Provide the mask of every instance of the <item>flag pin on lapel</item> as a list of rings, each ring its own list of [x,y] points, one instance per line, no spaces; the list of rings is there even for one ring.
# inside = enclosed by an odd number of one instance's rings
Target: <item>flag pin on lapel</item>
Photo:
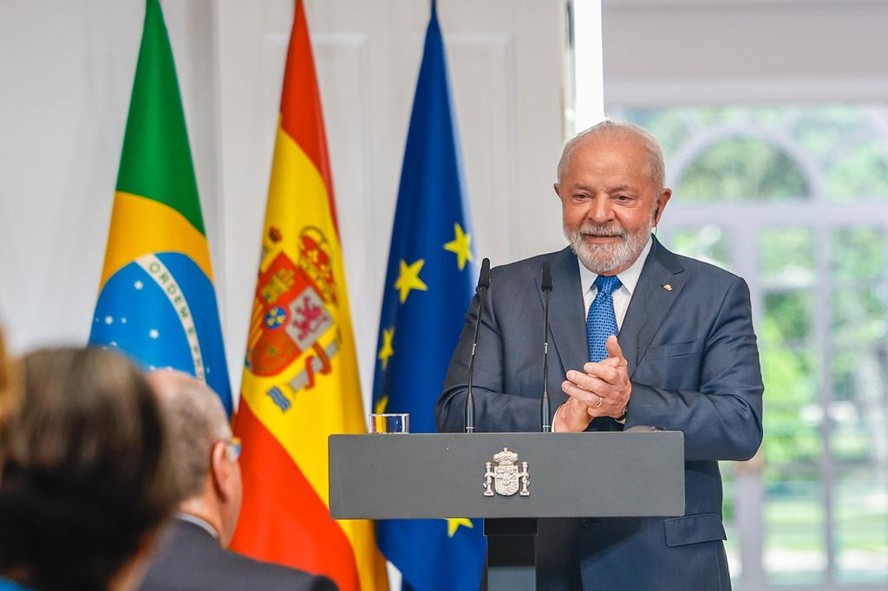
[[[666,283],[668,284],[663,284],[662,287],[664,289],[667,291],[672,291],[673,288],[672,288],[671,284],[670,284]]]

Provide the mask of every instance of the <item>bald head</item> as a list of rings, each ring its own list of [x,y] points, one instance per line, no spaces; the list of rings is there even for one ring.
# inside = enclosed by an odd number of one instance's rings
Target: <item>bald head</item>
[[[178,468],[184,499],[201,494],[211,469],[211,450],[217,441],[231,439],[232,432],[224,409],[219,398],[208,386],[187,374],[171,370],[160,370],[148,374],[147,379],[154,390],[166,415],[172,439],[173,457]]]
[[[572,153],[578,146],[597,141],[615,140],[636,142],[644,150],[648,167],[648,174],[658,190],[662,190],[665,185],[665,166],[662,150],[656,138],[646,130],[632,123],[613,120],[605,120],[579,133],[565,144],[557,169],[558,181],[560,182],[569,164]]]

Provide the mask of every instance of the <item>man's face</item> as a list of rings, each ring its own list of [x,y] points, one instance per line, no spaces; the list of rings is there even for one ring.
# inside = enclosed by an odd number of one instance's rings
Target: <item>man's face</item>
[[[614,275],[628,269],[639,256],[671,195],[669,188],[660,192],[651,177],[646,153],[637,139],[630,136],[593,136],[575,147],[571,153],[565,169],[555,189],[562,202],[564,232],[577,256],[590,271],[599,274]]]

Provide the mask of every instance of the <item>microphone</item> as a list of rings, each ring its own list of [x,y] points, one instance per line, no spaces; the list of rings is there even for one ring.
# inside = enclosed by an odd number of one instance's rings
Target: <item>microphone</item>
[[[550,295],[553,289],[553,284],[550,263],[544,262],[542,266],[542,270],[541,289],[544,295],[544,323],[543,346],[543,387],[540,412],[541,420],[541,432],[551,432],[552,428],[550,420],[550,406],[547,388],[548,358],[549,307]]]
[[[467,383],[467,394],[465,412],[465,433],[473,433],[475,430],[475,423],[474,416],[475,406],[472,386],[473,382],[474,365],[475,359],[480,321],[483,307],[483,301],[484,293],[489,289],[490,283],[490,259],[484,258],[482,262],[478,283],[476,289],[478,300],[469,365]]]

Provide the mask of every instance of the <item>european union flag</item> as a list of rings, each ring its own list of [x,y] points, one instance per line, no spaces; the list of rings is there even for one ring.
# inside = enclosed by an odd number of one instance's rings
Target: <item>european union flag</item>
[[[464,322],[464,314],[472,295],[476,274],[462,176],[455,121],[451,105],[445,51],[433,1],[405,151],[390,250],[380,324],[374,391],[375,411],[409,412],[411,432],[435,432],[434,407],[443,383],[451,355]],[[404,589],[420,591],[479,590],[486,550],[480,522],[455,516],[451,519],[381,521],[377,523],[379,544],[386,557],[402,572]]]

